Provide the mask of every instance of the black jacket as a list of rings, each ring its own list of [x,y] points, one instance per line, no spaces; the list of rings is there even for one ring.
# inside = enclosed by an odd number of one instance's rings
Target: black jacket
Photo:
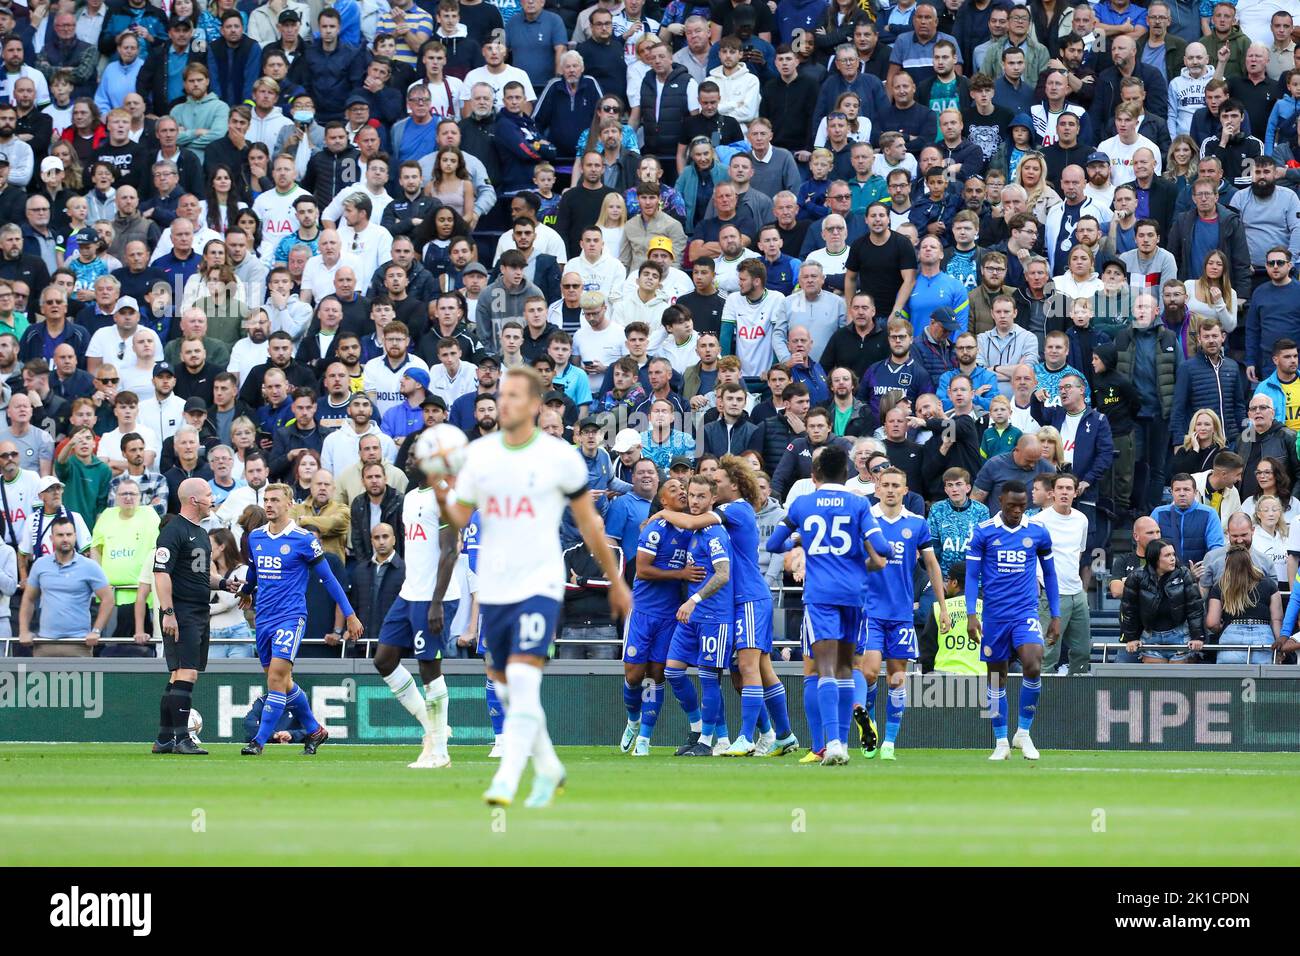
[[[758,427],[751,422],[747,413],[742,413],[741,418],[729,429],[724,420],[720,417],[703,427],[703,453],[716,455],[739,454],[747,448],[750,439]]]
[[[400,195],[384,209],[380,222],[393,236],[411,236],[417,227],[412,223],[412,219],[430,220],[435,209],[442,205],[439,201],[427,196],[421,191],[414,200],[407,199],[404,193]]]
[[[1221,203],[1218,207],[1219,224],[1217,248],[1227,257],[1231,283],[1239,302],[1245,302],[1252,290],[1252,268],[1245,230],[1238,212]],[[1185,280],[1200,277],[1204,264],[1192,260],[1193,232],[1199,217],[1195,208],[1178,216],[1159,220],[1162,224],[1169,221],[1168,237],[1164,244],[1177,263],[1178,277]]]
[[[658,78],[652,70],[643,77],[641,93],[642,112],[641,121],[645,132],[644,151],[645,155],[664,156],[675,156],[679,138],[688,115],[687,88],[691,79],[689,71],[682,64],[674,63],[660,96],[657,89]],[[659,104],[658,117],[654,113],[653,105],[657,100]]]
[[[809,437],[805,435],[791,439],[772,474],[772,494],[780,500],[784,500],[786,494],[797,480],[811,476],[812,453],[813,449]],[[851,453],[852,442],[840,436],[831,435],[826,444],[839,446],[847,453]],[[772,469],[771,460],[765,457],[767,468]]]
[[[1160,580],[1151,566],[1144,566],[1134,572],[1125,580],[1120,609],[1121,636],[1124,641],[1141,640],[1143,633],[1167,630],[1186,624],[1189,632],[1189,640],[1204,640],[1204,606],[1197,583],[1188,569],[1181,565]]]
[[[747,444],[747,449],[757,451],[762,455],[765,469],[772,471],[776,469],[791,442],[796,436],[789,424],[785,413],[778,413],[767,418],[761,422],[751,435]]]
[[[292,463],[289,457],[290,453],[298,449],[310,449],[319,453],[322,449],[325,435],[318,424],[309,430],[303,431],[293,423],[275,432],[270,462],[270,476],[273,481],[285,481],[291,477]]]
[[[377,594],[375,592],[375,567],[370,557],[358,562],[353,573],[353,587],[352,602],[367,634],[377,635],[387,611],[396,600],[404,583],[406,570],[404,560],[400,554],[395,554],[390,561]],[[398,541],[400,545],[402,539],[399,534]]]
[[[371,539],[370,505],[368,495],[363,493],[354,498],[350,505],[351,521],[350,527],[351,549],[358,562],[369,564],[373,554]],[[389,524],[394,530],[398,551],[404,550],[404,527],[402,521],[403,496],[391,486],[386,488],[384,496],[380,504],[380,523]]]

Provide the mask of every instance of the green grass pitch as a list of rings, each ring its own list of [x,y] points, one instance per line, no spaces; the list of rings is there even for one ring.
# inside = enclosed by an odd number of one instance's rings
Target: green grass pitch
[[[545,811],[521,807],[532,777],[527,773],[515,807],[494,813],[479,801],[494,766],[483,747],[452,747],[453,767],[438,771],[410,771],[417,747],[327,746],[314,758],[299,756],[299,747],[272,746],[262,758],[240,758],[236,745],[215,745],[207,758],[154,757],[144,745],[0,745],[0,865],[191,865],[814,864],[1047,865],[1294,864],[1300,843],[1294,824],[1294,800],[1300,784],[1300,754],[1105,752],[1046,752],[1036,765],[1015,756],[1007,763],[990,764],[986,751],[900,751],[893,765],[855,757],[844,769],[796,764],[797,758],[675,760],[667,746],[637,760],[609,748],[560,748],[570,776],[568,791]]]

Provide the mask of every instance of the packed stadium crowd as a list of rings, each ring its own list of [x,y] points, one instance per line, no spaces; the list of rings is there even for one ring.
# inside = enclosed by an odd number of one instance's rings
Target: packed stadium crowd
[[[425,484],[410,449],[423,429],[448,421],[474,440],[498,431],[496,394],[503,370],[531,365],[545,383],[540,428],[580,449],[598,509],[632,579],[638,535],[668,477],[715,473],[722,455],[744,456],[759,476],[765,537],[812,484],[812,459],[829,444],[851,453],[850,490],[869,496],[885,467],[906,475],[906,509],[927,519],[954,613],[968,540],[1010,481],[1032,488],[1031,515],[1051,532],[1061,599],[1061,635],[1044,664],[1083,674],[1093,655],[1090,616],[1103,600],[1119,601],[1123,661],[1293,661],[1298,606],[1283,611],[1300,558],[1300,285],[1300,69],[1295,0],[1105,2],[901,1],[409,0],[172,0],[0,3],[0,511],[0,630],[11,655],[154,654],[150,557],[187,477],[209,483],[214,574],[238,578],[270,483],[294,490],[293,522],[315,534],[371,637],[410,571],[404,562],[403,494]],[[559,656],[618,658],[620,641],[599,570],[572,521],[563,525],[569,590]],[[474,580],[464,553],[440,580],[446,656],[475,654]],[[944,634],[931,581],[918,571],[923,667],[978,670],[978,651]],[[368,653],[314,577],[303,656]],[[211,655],[252,656],[250,623],[235,594],[213,591]],[[804,556],[761,554],[794,654]]]

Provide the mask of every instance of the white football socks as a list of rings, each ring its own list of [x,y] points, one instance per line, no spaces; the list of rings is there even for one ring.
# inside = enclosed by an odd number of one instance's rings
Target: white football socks
[[[507,788],[512,795],[517,789],[520,778],[534,749],[539,732],[544,732],[545,720],[540,701],[541,669],[528,664],[514,663],[506,666],[506,674],[510,700],[503,730],[503,755],[493,782]]]
[[[415,679],[403,665],[399,664],[392,672],[384,677],[384,681],[408,712],[420,722],[423,733],[427,736],[433,733],[433,724],[426,708],[426,702]]]
[[[433,746],[436,752],[445,755],[447,751],[448,729],[448,712],[449,694],[445,679],[441,674],[431,682],[424,685],[426,711],[430,720]]]

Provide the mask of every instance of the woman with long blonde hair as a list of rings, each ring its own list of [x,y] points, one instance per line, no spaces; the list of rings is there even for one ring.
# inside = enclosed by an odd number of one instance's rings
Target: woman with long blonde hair
[[[1170,464],[1169,475],[1182,473],[1193,474],[1210,469],[1215,456],[1226,449],[1227,441],[1221,419],[1213,410],[1206,408],[1197,411],[1192,417],[1183,442],[1174,452]]]
[[[1234,545],[1228,549],[1222,576],[1209,592],[1205,620],[1206,630],[1222,630],[1218,643],[1222,645],[1247,645],[1260,650],[1219,650],[1215,659],[1219,663],[1273,663],[1273,646],[1280,642],[1283,607],[1281,595],[1273,578],[1261,571],[1253,562],[1250,549]]]
[[[1013,177],[1013,182],[1023,188],[1027,195],[1027,209],[1039,223],[1045,223],[1049,210],[1062,203],[1061,196],[1048,184],[1048,174],[1046,161],[1041,152],[1031,151],[1023,154]]]
[[[1216,248],[1209,251],[1206,255],[1198,278],[1185,280],[1188,308],[1193,316],[1193,332],[1199,325],[1199,318],[1213,317],[1219,319],[1226,335],[1237,328],[1237,299],[1230,280],[1228,259],[1222,251]]]
[[[1290,529],[1283,503],[1276,495],[1264,494],[1256,497],[1253,503],[1253,520],[1254,530],[1250,550],[1273,569],[1273,576],[1276,581],[1288,581],[1288,537]]]
[[[1174,180],[1180,188],[1196,180],[1200,151],[1199,146],[1191,136],[1185,134],[1175,137],[1172,141],[1165,159],[1163,177]]]

